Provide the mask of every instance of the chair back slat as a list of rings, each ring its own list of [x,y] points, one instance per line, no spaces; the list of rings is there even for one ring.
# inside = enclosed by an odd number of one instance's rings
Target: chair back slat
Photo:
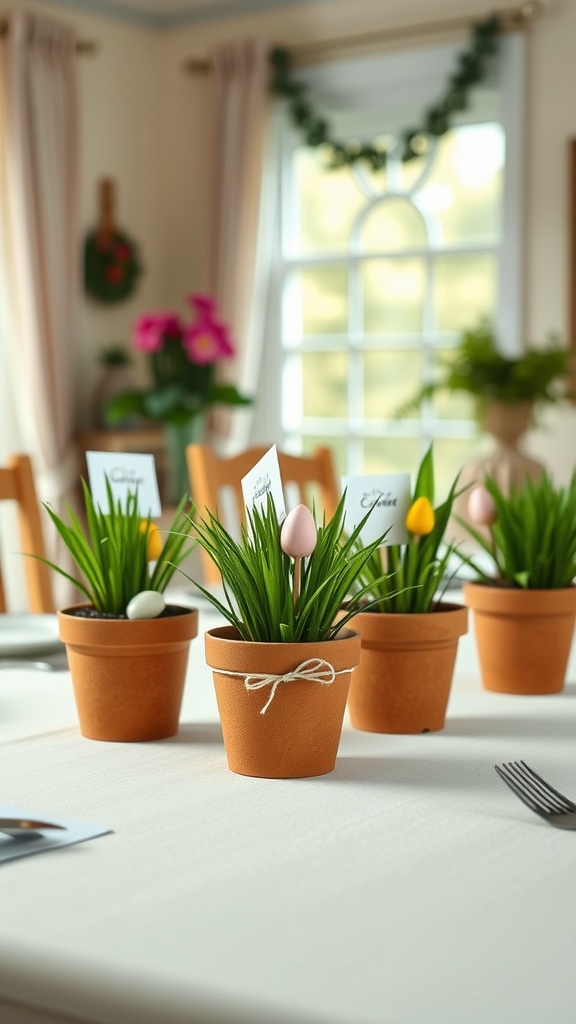
[[[8,464],[0,469],[0,499],[12,502],[16,505],[20,547],[22,554],[28,600],[29,611],[35,613],[54,613],[55,607],[50,579],[50,569],[36,558],[25,555],[32,555],[46,557],[39,502],[37,496],[31,462],[27,455],[12,455],[8,460]],[[6,592],[0,565],[0,613],[7,613]]]

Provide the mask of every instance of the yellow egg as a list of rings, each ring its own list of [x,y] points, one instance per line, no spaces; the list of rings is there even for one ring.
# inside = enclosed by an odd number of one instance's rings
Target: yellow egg
[[[433,531],[435,520],[434,511],[428,497],[420,497],[414,501],[407,513],[405,524],[408,531],[415,536],[425,536]]]
[[[147,554],[148,560],[153,561],[157,560],[161,555],[163,548],[163,542],[161,533],[156,524],[151,524],[148,535],[148,543]]]

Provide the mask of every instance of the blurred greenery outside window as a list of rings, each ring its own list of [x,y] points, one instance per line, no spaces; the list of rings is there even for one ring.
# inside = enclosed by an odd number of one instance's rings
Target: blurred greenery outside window
[[[491,82],[477,91],[472,108],[460,115],[454,130],[431,142],[426,157],[407,163],[390,158],[386,170],[374,173],[361,166],[330,171],[323,150],[306,147],[288,124],[282,129],[280,267],[282,426],[285,443],[294,450],[308,451],[320,443],[331,445],[341,474],[414,471],[425,448],[434,439],[439,495],[444,492],[465,460],[485,447],[473,419],[472,405],[461,397],[445,397],[426,404],[421,410],[400,420],[394,413],[419,384],[430,379],[435,352],[447,353],[456,343],[461,330],[475,325],[483,315],[493,319],[512,349],[518,345],[520,241],[522,42],[503,39]],[[315,102],[326,113],[338,137],[393,140],[401,130],[412,126],[430,103],[429,82],[424,75],[422,101],[386,105],[386,96],[402,96],[402,80],[413,82],[413,55],[395,55],[392,66],[400,87],[369,93],[370,101],[363,107],[361,91],[352,89],[345,112],[330,111],[329,98],[335,81],[340,99],[345,89],[344,72],[333,68],[323,86],[324,69],[318,69],[320,86]],[[440,68],[439,93],[455,58],[430,52]],[[419,70],[428,50],[417,52]]]

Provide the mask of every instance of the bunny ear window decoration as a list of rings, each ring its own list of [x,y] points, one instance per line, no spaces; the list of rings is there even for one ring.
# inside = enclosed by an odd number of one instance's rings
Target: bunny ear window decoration
[[[84,246],[84,285],[87,295],[101,303],[111,304],[123,301],[133,294],[142,271],[136,245],[125,232],[118,229],[115,223],[114,209],[115,203],[115,186],[113,180],[105,179],[99,183],[99,223],[96,229],[88,233]]]

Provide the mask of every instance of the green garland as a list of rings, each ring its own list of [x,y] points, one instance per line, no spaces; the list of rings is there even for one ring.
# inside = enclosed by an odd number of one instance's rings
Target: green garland
[[[440,137],[450,129],[454,112],[468,109],[470,91],[487,77],[489,59],[495,54],[501,26],[497,15],[493,14],[481,22],[472,25],[470,47],[459,55],[457,68],[451,75],[442,98],[424,112],[421,127],[408,129],[402,132],[402,161],[407,162],[427,152],[430,136]],[[374,172],[385,168],[388,155],[387,150],[371,143],[343,142],[332,139],[328,122],[317,113],[307,95],[310,88],[305,84],[294,80],[290,55],[283,48],[274,48],[269,57],[274,71],[271,86],[272,92],[287,99],[292,121],[302,134],[307,145],[314,147],[324,146],[329,149],[329,167],[334,169],[355,164],[361,161],[366,162]]]
[[[111,304],[122,301],[132,294],[142,270],[135,244],[125,233],[116,230],[111,234],[103,237],[101,231],[95,230],[87,235],[84,246],[84,284],[87,294],[103,303]]]

